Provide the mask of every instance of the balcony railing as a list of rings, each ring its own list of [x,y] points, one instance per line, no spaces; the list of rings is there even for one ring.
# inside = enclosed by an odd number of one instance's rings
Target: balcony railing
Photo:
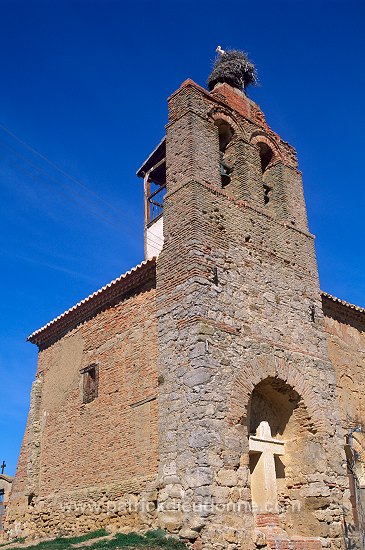
[[[149,181],[150,187],[150,193],[147,198],[147,223],[148,225],[152,223],[158,219],[163,213],[163,205],[164,197],[166,193],[166,185],[159,185]]]

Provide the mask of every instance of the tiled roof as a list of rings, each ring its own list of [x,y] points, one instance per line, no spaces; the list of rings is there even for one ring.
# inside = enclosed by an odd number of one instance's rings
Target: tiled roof
[[[127,293],[137,288],[155,274],[155,264],[156,258],[144,261],[124,274],[109,283],[87,297],[30,335],[26,340],[38,345],[41,348],[53,341],[81,322],[100,311],[106,306],[120,298]]]
[[[334,302],[351,309],[354,311],[361,313],[365,313],[365,309],[359,306],[350,303],[340,299],[332,295],[322,291],[321,293],[323,297],[324,297]]]

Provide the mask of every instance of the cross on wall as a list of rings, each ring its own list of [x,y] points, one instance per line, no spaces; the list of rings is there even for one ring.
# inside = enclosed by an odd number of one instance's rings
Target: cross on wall
[[[276,512],[278,508],[275,457],[284,455],[284,441],[272,438],[270,425],[267,421],[262,421],[256,431],[256,435],[249,438],[249,448],[250,460],[252,465],[251,472],[251,489],[252,501],[255,511],[259,513]]]

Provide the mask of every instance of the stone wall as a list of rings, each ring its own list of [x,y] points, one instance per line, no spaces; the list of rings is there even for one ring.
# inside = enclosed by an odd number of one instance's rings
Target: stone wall
[[[363,545],[365,541],[365,397],[363,389],[364,385],[365,355],[365,313],[352,306],[343,304],[328,297],[323,296],[323,308],[325,315],[325,328],[327,336],[329,355],[336,371],[340,409],[344,437],[343,442],[347,450],[347,459],[349,466],[349,475],[351,482],[351,501],[354,508],[356,519],[356,530],[363,531]]]
[[[154,281],[150,281],[144,288],[71,330],[62,338],[40,352],[37,376],[33,386],[27,433],[22,448],[7,520],[11,534],[54,534],[62,532],[80,532],[109,524],[136,526],[151,522],[156,496],[151,490],[157,473],[157,433],[156,310]],[[83,403],[81,370],[91,364],[98,365],[99,380],[98,397],[90,403]],[[146,510],[146,518],[141,520],[140,507]]]
[[[328,298],[323,297],[323,308],[325,316],[325,329],[327,336],[329,355],[337,375],[340,405],[343,427],[346,432],[359,426],[365,426],[365,396],[362,388],[364,380],[365,358],[365,314],[335,302]]]

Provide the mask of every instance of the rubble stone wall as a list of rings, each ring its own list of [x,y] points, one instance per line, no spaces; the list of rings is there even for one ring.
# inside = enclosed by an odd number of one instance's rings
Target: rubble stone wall
[[[325,328],[328,344],[329,355],[336,371],[339,390],[340,405],[343,427],[346,433],[351,429],[359,427],[365,427],[365,397],[362,387],[364,379],[365,359],[365,314],[336,303],[324,297],[323,306],[325,317]]]
[[[350,486],[352,487],[351,502],[355,509],[355,516],[358,530],[362,531],[363,543],[365,545],[365,396],[363,392],[365,364],[365,314],[355,309],[333,301],[323,296],[323,307],[325,315],[325,328],[327,336],[329,355],[336,371],[340,409],[344,438],[344,442],[347,446],[347,458],[349,465]]]

